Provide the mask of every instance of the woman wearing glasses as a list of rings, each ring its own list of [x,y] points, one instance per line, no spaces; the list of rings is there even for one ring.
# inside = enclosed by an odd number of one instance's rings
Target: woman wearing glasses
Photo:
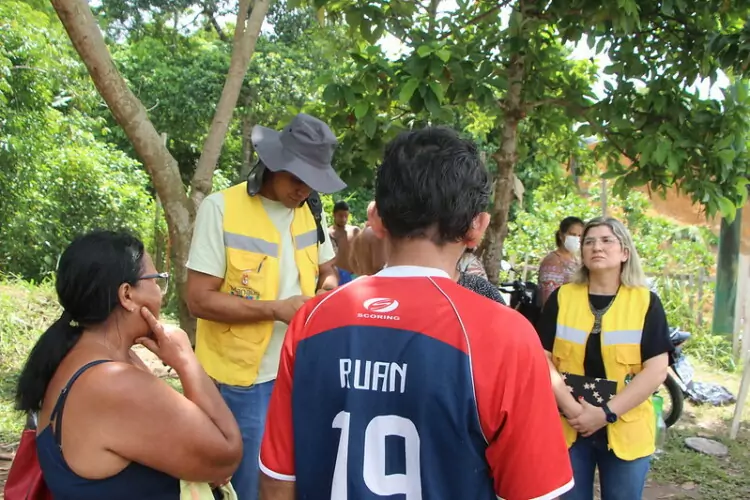
[[[641,498],[655,445],[655,416],[650,397],[667,376],[668,353],[672,349],[664,309],[658,297],[647,288],[646,279],[630,234],[621,222],[612,218],[596,218],[586,224],[582,236],[582,267],[571,283],[564,285],[550,295],[537,328],[549,359],[553,385],[568,445],[575,478],[575,488],[562,497],[567,500],[593,500],[594,469],[599,468],[602,500],[636,500]],[[600,383],[613,387],[613,397],[605,401],[596,390]],[[566,384],[566,379],[584,375],[584,389],[574,389]],[[591,395],[577,393],[590,389]],[[589,401],[577,398],[588,396]]]
[[[241,458],[242,444],[239,428],[212,381],[198,364],[185,331],[159,323],[158,319],[168,274],[158,273],[140,241],[128,234],[99,231],[87,234],[73,241],[60,258],[55,285],[64,313],[38,340],[18,380],[17,409],[38,414],[37,451],[44,478],[55,500],[124,499],[177,500],[180,496],[180,480],[222,483],[233,473]],[[184,396],[153,375],[130,349],[136,342],[145,346],[176,371],[183,385]]]

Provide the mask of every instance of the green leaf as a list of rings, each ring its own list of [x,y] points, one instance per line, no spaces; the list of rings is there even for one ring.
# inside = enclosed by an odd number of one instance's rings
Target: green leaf
[[[375,119],[372,115],[368,115],[363,118],[362,127],[367,137],[371,139],[374,138],[377,128],[377,124]]]
[[[435,82],[430,82],[429,85],[433,92],[437,98],[438,102],[441,103],[444,101],[444,92],[442,87],[439,83]]]
[[[445,63],[447,63],[451,58],[451,53],[448,49],[442,48],[435,52],[436,55]]]
[[[408,104],[411,98],[415,91],[420,85],[420,81],[415,78],[410,78],[404,85],[401,90],[399,94],[399,101],[404,104]]]
[[[346,23],[353,29],[358,29],[363,22],[363,15],[361,10],[357,9],[350,9],[345,13]]]
[[[603,37],[601,38],[600,38],[596,45],[595,52],[597,54],[601,53],[604,49],[607,42],[607,38]]]
[[[670,152],[671,148],[671,143],[665,139],[662,138],[658,144],[656,151],[654,155],[654,160],[659,164],[664,164]]]
[[[721,150],[731,148],[734,142],[735,138],[734,134],[729,134],[721,139],[716,143],[715,150]]]
[[[352,89],[351,87],[345,87],[344,90],[344,94],[346,102],[349,106],[356,106],[358,102],[358,100],[355,93]]]
[[[732,166],[734,160],[736,156],[735,150],[731,149],[723,149],[717,153],[717,157],[721,160],[724,165],[728,166]]]
[[[428,91],[424,97],[426,107],[429,112],[433,117],[437,117],[441,116],[442,112],[441,104],[436,95],[433,91]]]
[[[433,49],[428,45],[422,45],[417,48],[417,53],[420,58],[425,58],[431,54],[433,53]]]
[[[336,104],[339,100],[341,94],[340,89],[338,84],[331,84],[327,85],[322,95],[323,101],[330,105]]]
[[[601,178],[606,179],[613,179],[618,178],[621,174],[621,172],[614,170],[607,170],[601,174]]]
[[[736,187],[741,197],[741,201],[739,206],[743,206],[747,203],[748,197],[748,184],[750,184],[750,179],[743,177],[739,177],[736,182]]]
[[[736,210],[737,208],[734,203],[730,200],[724,197],[720,197],[716,199],[716,201],[720,211],[722,215],[728,222],[732,222],[736,216]]]
[[[674,174],[679,174],[680,168],[680,162],[678,157],[674,154],[670,154],[668,157],[668,171]]]
[[[364,100],[360,100],[355,107],[354,110],[355,117],[359,120],[363,118],[368,112],[370,107],[370,103]]]

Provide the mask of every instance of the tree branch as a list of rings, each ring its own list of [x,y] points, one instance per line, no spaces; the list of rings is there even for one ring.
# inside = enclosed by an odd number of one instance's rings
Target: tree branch
[[[204,13],[208,18],[209,21],[219,37],[223,42],[227,43],[231,42],[229,38],[223,31],[221,27],[216,20],[213,14],[205,10]]]
[[[47,70],[43,68],[40,68],[23,65],[19,65],[17,66],[13,66],[9,68],[12,70],[29,70],[43,72],[47,73]]]
[[[528,112],[539,107],[553,104],[557,104],[565,106],[569,103],[567,100],[562,98],[548,98],[550,99],[545,99],[535,102],[527,103],[525,107]]]
[[[468,26],[474,25],[480,23],[484,19],[496,13],[503,8],[510,4],[512,0],[505,0],[499,3],[495,6],[484,12],[479,14],[465,23],[459,28],[463,29]],[[454,32],[450,31],[437,38],[439,40],[443,40],[451,35]]]
[[[483,19],[492,15],[500,10],[510,4],[512,0],[505,0],[498,4],[487,11],[476,16],[468,21],[465,25],[466,26],[477,24],[483,20]]]
[[[94,84],[118,123],[124,131],[144,165],[163,204],[176,264],[175,280],[181,287],[186,281],[184,262],[187,258],[192,228],[192,214],[176,160],[169,152],[161,137],[148,117],[142,102],[134,95],[117,69],[107,48],[101,31],[94,17],[87,0],[52,0],[51,2],[75,49],[84,63]],[[183,323],[183,328],[189,328],[189,324]]]
[[[240,0],[238,10],[229,70],[215,114],[192,180],[190,197],[195,209],[211,191],[213,173],[217,164],[242,86],[262,25],[269,7],[269,0],[255,0],[252,12],[248,15],[250,0]]]

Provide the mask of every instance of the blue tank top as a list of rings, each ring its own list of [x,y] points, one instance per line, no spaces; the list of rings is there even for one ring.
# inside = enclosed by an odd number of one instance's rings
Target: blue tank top
[[[54,500],[129,500],[133,499],[146,500],[179,500],[180,486],[179,480],[167,474],[134,462],[115,475],[104,479],[94,480],[81,477],[69,468],[62,454],[61,441],[63,410],[66,399],[71,387],[82,373],[89,368],[112,360],[97,360],[89,363],[80,368],[71,378],[63,389],[49,419],[55,424],[54,434],[50,423],[37,437],[36,444],[39,461],[45,481],[52,493]]]

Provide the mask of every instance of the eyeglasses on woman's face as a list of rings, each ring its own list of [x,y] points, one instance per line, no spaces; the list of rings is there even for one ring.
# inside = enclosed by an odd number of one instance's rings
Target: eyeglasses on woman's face
[[[169,273],[165,272],[160,273],[148,274],[138,278],[138,280],[154,279],[159,286],[162,296],[164,296],[167,294],[169,283]]]
[[[610,247],[616,244],[619,244],[619,239],[614,236],[605,236],[600,238],[592,237],[586,237],[583,241],[583,247],[593,247],[598,243],[596,242],[600,243],[602,247]]]

